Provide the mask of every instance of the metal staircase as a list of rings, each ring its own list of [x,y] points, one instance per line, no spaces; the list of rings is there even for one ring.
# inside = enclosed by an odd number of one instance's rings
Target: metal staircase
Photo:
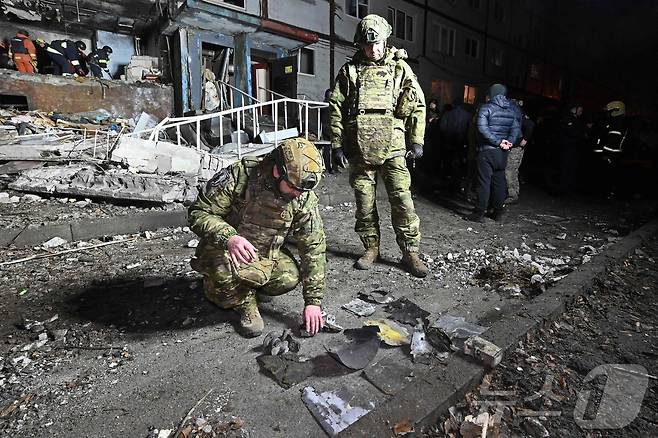
[[[272,99],[262,102],[226,82],[216,81],[220,96],[220,111],[193,116],[165,118],[155,127],[126,135],[149,140],[156,143],[162,141],[170,142],[182,148],[194,148],[200,156],[201,163],[198,177],[205,180],[210,178],[219,170],[239,161],[245,156],[260,156],[268,153],[278,146],[279,142],[291,137],[302,136],[316,143],[320,142],[322,130],[320,112],[328,103],[303,99],[293,99],[268,90]],[[248,105],[235,106],[237,94],[241,96],[240,103]],[[290,117],[291,107],[296,109],[296,117]]]

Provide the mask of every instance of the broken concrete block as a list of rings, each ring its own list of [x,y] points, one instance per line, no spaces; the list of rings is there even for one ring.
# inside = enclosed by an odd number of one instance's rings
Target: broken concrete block
[[[194,176],[199,173],[203,154],[195,149],[161,141],[152,141],[123,135],[115,149],[111,152],[110,157],[111,161],[119,162],[144,173],[180,173],[186,175]]]
[[[495,367],[502,361],[503,353],[502,349],[491,342],[484,339],[478,336],[473,336],[465,341],[463,349],[464,353],[475,358],[491,368]]]
[[[297,127],[287,129],[279,130],[275,133],[276,132],[266,132],[264,131],[259,134],[258,138],[262,144],[270,143],[275,143],[275,140],[279,142],[289,138],[293,138],[299,136],[299,132]]]
[[[67,240],[64,239],[60,237],[57,236],[43,243],[42,246],[45,248],[54,248],[62,245],[67,243]]]

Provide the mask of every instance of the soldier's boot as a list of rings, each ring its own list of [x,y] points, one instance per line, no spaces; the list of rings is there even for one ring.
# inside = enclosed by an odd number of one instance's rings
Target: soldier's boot
[[[379,258],[380,253],[378,245],[375,247],[366,248],[365,253],[355,262],[354,267],[361,270],[367,270],[371,268],[375,261]]]
[[[410,274],[416,277],[420,278],[424,278],[428,273],[428,269],[422,261],[419,256],[418,252],[407,252],[409,251],[403,253],[401,263]]]
[[[258,309],[257,301],[254,295],[250,295],[243,303],[233,308],[240,316],[240,328],[239,330],[242,335],[249,338],[260,336],[264,328],[264,323]]]

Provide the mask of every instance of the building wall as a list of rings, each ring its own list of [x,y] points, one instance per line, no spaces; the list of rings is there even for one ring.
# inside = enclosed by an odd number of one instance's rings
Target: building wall
[[[91,79],[77,80],[69,77],[27,74],[3,69],[0,73],[0,94],[25,96],[30,110],[38,110],[46,112],[75,113],[105,109],[117,117],[126,118],[136,118],[144,111],[161,119],[171,115],[173,107],[173,87],[147,83],[133,84],[120,81],[111,81],[109,87]]]
[[[326,35],[330,33],[329,24],[329,2],[326,0],[270,0],[269,5],[268,15],[270,19],[279,21],[308,30]]]

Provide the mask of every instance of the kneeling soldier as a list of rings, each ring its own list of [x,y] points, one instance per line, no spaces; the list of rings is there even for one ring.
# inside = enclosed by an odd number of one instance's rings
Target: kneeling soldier
[[[326,263],[326,238],[318,207],[318,198],[312,190],[318,185],[322,175],[322,158],[314,144],[302,138],[288,139],[267,156],[255,158],[249,157],[217,173],[208,183],[206,189],[189,208],[188,217],[191,229],[202,239],[191,263],[193,269],[203,274],[205,295],[210,301],[225,309],[233,309],[239,313],[242,335],[254,338],[262,333],[264,325],[257,306],[257,296],[276,296],[291,291],[302,281],[304,302],[303,318],[306,330],[315,335],[323,325],[320,306],[324,295]],[[301,262],[299,265],[284,243],[290,243],[297,248]]]

